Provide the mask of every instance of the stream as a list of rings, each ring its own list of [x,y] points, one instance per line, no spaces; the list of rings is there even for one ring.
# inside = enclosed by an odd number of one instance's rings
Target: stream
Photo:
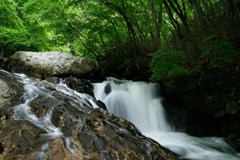
[[[52,111],[59,103],[53,95],[57,91],[68,99],[72,106],[78,110],[87,113],[91,110],[99,106],[95,103],[96,99],[104,102],[109,112],[117,116],[132,122],[139,130],[142,134],[153,139],[163,146],[178,154],[180,159],[189,160],[240,160],[240,154],[236,152],[233,148],[220,137],[194,137],[176,130],[167,122],[166,113],[162,104],[163,99],[160,94],[160,87],[157,83],[136,82],[125,80],[120,80],[113,78],[109,78],[105,81],[100,83],[93,83],[94,89],[94,94],[95,98],[85,93],[80,93],[69,88],[62,82],[58,84],[47,83],[43,81],[32,80],[22,74],[15,74],[16,78],[23,82],[25,91],[24,98],[24,102],[14,107],[14,120],[25,120],[29,121],[40,128],[46,131],[46,136],[54,138],[55,137],[62,137],[69,151],[74,154],[71,146],[72,142],[66,137],[65,137],[60,128],[56,127],[51,121]],[[51,107],[45,109],[43,116],[41,117],[36,116],[31,110],[30,105],[33,100],[40,95],[46,97],[52,103]],[[42,160],[45,159],[45,153],[49,151],[48,142],[42,146],[38,159]]]
[[[104,102],[109,112],[113,113],[115,115],[128,120],[134,124],[144,135],[151,138],[155,140],[163,146],[171,150],[179,155],[180,159],[189,160],[240,160],[240,154],[238,153],[220,137],[201,137],[201,138],[188,135],[188,134],[176,131],[168,122],[166,118],[166,114],[161,102],[163,98],[159,95],[160,89],[159,85],[154,83],[138,82],[129,81],[125,80],[120,80],[113,78],[108,78],[108,80],[101,83],[94,83],[94,94],[97,100],[100,100]]]

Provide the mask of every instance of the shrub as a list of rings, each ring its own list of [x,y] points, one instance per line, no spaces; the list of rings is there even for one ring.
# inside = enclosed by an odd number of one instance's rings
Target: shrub
[[[210,38],[205,42],[205,43],[202,49],[202,56],[203,58],[208,60],[209,66],[211,68],[220,68],[218,69],[228,68],[228,69],[234,66],[234,63],[239,56],[240,54],[240,52],[235,49],[233,44],[226,40],[221,40]]]
[[[164,78],[175,78],[179,76],[186,75],[187,71],[184,67],[184,60],[180,53],[175,50],[171,49],[164,49],[162,50],[158,50],[154,55],[151,62],[150,66],[153,73],[151,77],[151,80],[160,80]]]

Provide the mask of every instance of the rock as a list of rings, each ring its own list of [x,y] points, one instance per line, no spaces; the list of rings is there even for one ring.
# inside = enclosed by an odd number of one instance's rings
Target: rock
[[[1,90],[0,95],[0,108],[2,108],[4,104],[9,103],[11,101],[10,97],[13,93],[14,94],[13,90],[11,90],[5,82],[0,79],[0,92]]]
[[[0,68],[5,69],[6,65],[6,60],[2,58],[0,58]]]
[[[77,78],[77,77],[70,76],[63,79],[63,80],[66,85],[70,88],[76,90],[78,92],[82,93],[86,93],[92,96],[94,96],[93,91],[93,87],[92,83],[88,80],[82,79]]]
[[[23,85],[16,80],[9,76],[6,71],[2,70],[0,70],[0,109],[4,107],[4,106],[8,106],[12,104],[16,104],[21,102],[18,101],[21,101],[20,97],[24,94]]]
[[[168,116],[168,121],[173,127],[175,129],[182,132],[187,133],[194,136],[201,137],[205,137],[216,136],[218,137],[222,135],[220,129],[218,125],[218,121],[214,118],[206,114],[204,114],[197,112],[193,112],[183,107],[181,103],[175,103],[178,101],[173,99],[169,99],[167,100],[163,100],[162,102]]]
[[[226,114],[227,114],[226,109],[226,104],[233,101],[238,102],[240,94],[240,85],[238,82],[240,77],[238,73],[226,73],[221,70],[209,70],[208,72],[200,74],[189,74],[189,75],[170,80],[169,79],[161,81],[161,87],[166,97],[177,97],[180,102],[188,109],[194,112],[199,113],[207,114],[213,117],[217,118]]]
[[[226,107],[226,113],[233,114],[237,113],[240,109],[240,108],[235,101],[230,101],[232,102],[227,102]]]
[[[23,85],[18,77],[5,72],[0,72],[0,80],[3,89],[11,90],[14,94],[4,99],[3,104],[0,110],[0,159],[36,160],[37,159],[56,160],[60,159],[69,160],[78,160],[83,159],[88,160],[92,159],[113,160],[131,159],[174,160],[178,159],[175,154],[163,147],[153,140],[142,135],[133,124],[123,119],[117,117],[100,108],[94,110],[91,102],[91,96],[78,98],[66,89],[53,83],[37,80],[29,80],[35,87],[30,88],[31,94],[25,94],[25,99],[20,98],[24,92]],[[24,119],[27,115],[17,117],[14,111],[19,109],[24,105],[28,105],[29,109],[28,114],[32,114],[33,119],[30,118]],[[61,131],[61,134],[56,134],[48,131],[56,128]],[[48,116],[47,124],[52,127],[48,128],[41,121]],[[32,100],[27,103],[24,102],[30,98],[32,93],[37,95]],[[25,93],[27,88],[25,84]],[[7,92],[2,95],[8,95]]]
[[[2,151],[0,155],[0,159],[12,159],[12,158],[25,160],[36,159],[39,155],[39,151],[37,150],[40,150],[42,145],[47,142],[46,138],[45,140],[41,139],[41,134],[45,133],[45,131],[35,126],[28,121],[27,121],[5,120],[1,122],[0,140],[2,148]]]
[[[56,84],[60,82],[60,79],[57,77],[46,77],[45,80],[52,83]]]
[[[14,54],[8,59],[8,69],[13,72],[24,73],[30,76],[37,77],[44,77],[65,76],[69,76],[71,75],[79,77],[88,77],[92,76],[97,69],[97,67],[96,63],[92,60],[87,58],[83,58],[75,57],[69,54],[62,52],[35,52],[19,51]]]
[[[238,82],[239,78],[239,74],[234,74],[234,76],[230,74],[224,74],[221,72],[209,72],[200,79],[201,75],[191,75],[170,81],[168,80],[161,82],[161,88],[163,91],[165,98],[176,106],[181,106],[192,114],[186,114],[185,119],[181,120],[184,116],[180,116],[176,119],[177,123],[183,121],[186,133],[196,136],[217,136],[224,137],[230,145],[234,147],[239,153],[240,149],[240,124],[239,126],[240,118],[240,112],[238,104],[240,92],[240,86]]]
[[[62,130],[69,139],[74,154],[70,156],[80,157],[80,159],[120,159],[118,160],[125,159],[165,159],[167,160],[176,159],[176,157],[166,149],[162,147],[157,143],[150,139],[143,136],[131,123],[124,120],[111,115],[102,109],[92,110],[89,114],[80,115],[75,112],[77,116],[73,116],[72,121],[69,121],[65,112],[69,112],[66,110],[60,114],[64,123]],[[55,152],[62,154],[65,152],[62,145],[55,145]],[[63,144],[62,140],[58,140],[58,144]]]
[[[227,141],[227,142],[239,152],[240,152],[240,119],[240,113],[238,112],[235,114],[227,114],[219,119],[219,124],[218,124],[222,129],[224,138],[225,137]]]

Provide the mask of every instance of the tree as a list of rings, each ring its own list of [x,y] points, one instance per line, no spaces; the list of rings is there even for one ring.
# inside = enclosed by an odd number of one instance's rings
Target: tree
[[[214,35],[219,35],[225,37],[220,40],[226,40],[238,47],[238,42],[235,31],[237,27],[229,30],[228,27],[239,26],[239,2],[236,0],[227,1],[209,0],[192,0],[188,1],[180,0],[140,0],[136,1],[124,0],[83,0],[79,1],[73,0],[10,0],[8,1],[0,0],[1,6],[0,43],[1,49],[11,53],[17,50],[34,50],[38,51],[49,50],[60,50],[82,56],[87,56],[98,60],[100,66],[107,69],[112,68],[117,72],[121,70],[121,74],[130,73],[141,69],[146,71],[149,69],[150,57],[164,48],[169,47],[176,50],[180,50],[179,54],[188,61],[186,65],[190,64],[197,59],[202,48],[203,40]]]
[[[21,13],[18,9],[20,2],[19,4],[12,0],[7,1],[1,0],[0,3],[0,10],[1,12],[0,17],[1,21],[0,30],[0,40],[1,54],[5,56],[11,55],[13,53],[18,50],[41,50],[48,47],[46,43],[47,41],[46,35],[42,27],[37,25],[28,25],[26,19],[23,19]]]

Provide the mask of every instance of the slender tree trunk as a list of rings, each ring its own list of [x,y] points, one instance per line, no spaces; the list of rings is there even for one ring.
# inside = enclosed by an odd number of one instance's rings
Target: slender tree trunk
[[[118,43],[121,43],[120,37],[116,27],[114,23],[111,19],[108,19],[108,20],[111,24],[113,28],[116,35],[116,39]]]
[[[190,2],[193,8],[195,18],[198,23],[198,26],[197,26],[200,30],[203,24],[205,27],[206,25],[211,28],[214,29],[215,27],[211,24],[210,20],[206,16],[202,8],[201,4],[199,0],[190,0]]]
[[[1,44],[0,47],[0,51],[1,49],[0,54],[0,59],[4,58],[4,44]]]
[[[178,21],[174,18],[174,17],[170,8],[166,0],[163,0],[164,5],[166,9],[170,20],[174,28],[178,33],[178,36],[181,40],[183,37]]]
[[[173,1],[176,3],[174,3],[171,1],[167,1],[169,5],[178,16],[180,19],[187,32],[190,32],[190,29],[187,22],[187,15],[184,14],[184,10],[183,12],[178,1],[176,0]]]
[[[122,8],[119,8],[119,6],[115,6],[114,4],[109,2],[110,1],[104,0],[99,0],[108,7],[112,9],[121,15],[124,20],[126,24],[129,36],[130,42],[132,45],[133,43],[132,47],[132,51],[133,57],[136,57],[136,55],[139,50],[139,44],[137,39],[137,35],[133,26],[129,18],[126,13],[124,1],[122,0],[121,0]]]
[[[107,49],[106,45],[101,32],[99,32],[99,35],[101,40],[102,46],[104,50],[105,54],[107,50]]]
[[[155,26],[155,32],[154,45],[157,49],[160,44],[160,25],[158,21],[157,12],[156,14],[155,4],[154,0],[150,0],[150,6],[152,15]]]

